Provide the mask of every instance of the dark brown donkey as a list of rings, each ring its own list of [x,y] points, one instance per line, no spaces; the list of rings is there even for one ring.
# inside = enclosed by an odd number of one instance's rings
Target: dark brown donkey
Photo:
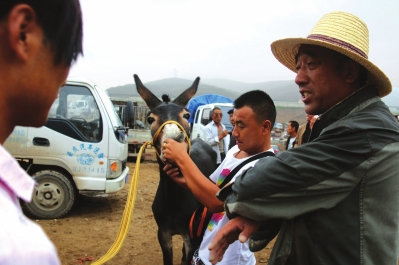
[[[163,170],[165,165],[162,158],[158,157],[160,177],[159,185],[152,205],[152,209],[155,220],[158,226],[158,238],[163,254],[164,265],[173,265],[172,236],[178,234],[182,236],[183,241],[182,256],[182,260],[181,264],[190,264],[190,262],[196,247],[190,242],[189,231],[189,223],[192,214],[200,204],[191,193],[178,185],[169,178]],[[147,116],[147,120],[151,127],[151,133],[153,138],[160,126],[169,121],[177,121],[184,129],[186,134],[189,135],[189,125],[188,120],[190,116],[190,112],[185,108],[189,100],[193,97],[197,90],[199,82],[199,77],[196,78],[191,87],[187,89],[171,102],[168,95],[162,95],[163,102],[159,99],[148,89],[144,86],[138,76],[134,75],[137,90],[146,103],[150,110]],[[216,154],[208,144],[199,138],[191,141],[190,155],[192,159],[205,176],[209,176],[216,168]],[[162,141],[167,138],[171,138],[181,142],[185,140],[185,135],[176,124],[171,123],[164,126],[159,135],[153,141],[154,146],[159,155],[161,152]]]

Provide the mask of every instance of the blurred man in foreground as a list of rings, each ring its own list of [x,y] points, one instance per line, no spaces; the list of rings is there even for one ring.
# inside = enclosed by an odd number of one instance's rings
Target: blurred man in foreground
[[[71,64],[82,52],[82,21],[80,5],[78,0],[0,0],[0,144],[4,143],[16,125],[39,127],[45,124],[49,110],[56,97],[61,86],[65,83]],[[18,198],[30,202],[35,184],[34,180],[21,168],[16,160],[0,145],[0,264],[17,264],[22,265],[41,264],[48,265],[59,264],[56,249],[39,226],[24,216],[21,210]]]

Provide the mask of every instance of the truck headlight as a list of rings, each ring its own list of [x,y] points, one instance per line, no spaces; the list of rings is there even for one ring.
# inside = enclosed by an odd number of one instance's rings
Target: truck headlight
[[[122,172],[122,161],[116,160],[114,160],[110,159],[109,162],[108,167],[108,171],[107,178],[111,179],[116,178],[120,176]]]

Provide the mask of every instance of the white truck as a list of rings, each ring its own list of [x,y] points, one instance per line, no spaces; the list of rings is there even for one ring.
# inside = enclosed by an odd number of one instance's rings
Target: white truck
[[[3,145],[12,154],[26,171],[37,182],[31,203],[22,203],[24,208],[36,218],[58,218],[67,214],[76,201],[78,193],[111,193],[119,191],[127,183],[129,170],[127,163],[128,147],[126,134],[127,130],[120,120],[106,91],[89,80],[81,79],[68,79],[66,85],[61,88],[58,97],[52,105],[47,122],[43,127],[37,128],[17,126]],[[77,111],[78,105],[82,108]]]
[[[196,110],[193,121],[191,125],[191,129],[190,138],[192,140],[196,138],[200,138],[204,140],[204,136],[203,132],[205,127],[211,120],[211,112],[214,107],[217,106],[221,108],[223,114],[221,123],[223,123],[229,132],[233,129],[229,119],[229,114],[227,114],[228,110],[233,109],[233,103],[210,103],[212,104],[207,104],[199,106]]]
[[[128,156],[136,159],[140,149],[145,142],[152,142],[152,139],[150,127],[146,120],[147,119],[147,115],[150,110],[147,106],[140,106],[133,102],[129,100],[111,99],[117,112],[123,123],[128,129],[127,139],[128,143]],[[151,153],[143,152],[141,159],[147,156],[151,156]]]

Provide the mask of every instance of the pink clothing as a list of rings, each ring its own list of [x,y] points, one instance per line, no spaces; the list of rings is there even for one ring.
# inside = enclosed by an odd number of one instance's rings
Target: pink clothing
[[[18,197],[29,203],[35,184],[34,180],[21,168],[16,160],[0,145],[0,265],[16,264],[21,265],[56,265],[60,264],[55,247],[45,234],[41,227],[32,221],[24,215],[21,209]]]

